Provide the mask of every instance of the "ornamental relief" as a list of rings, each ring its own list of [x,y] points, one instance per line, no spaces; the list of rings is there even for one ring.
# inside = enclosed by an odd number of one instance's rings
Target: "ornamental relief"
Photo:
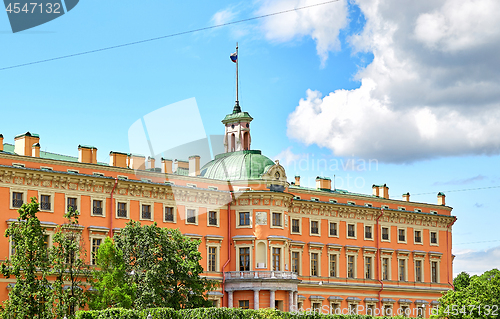
[[[24,183],[24,179],[21,177],[15,177],[14,182],[15,184],[20,185]]]

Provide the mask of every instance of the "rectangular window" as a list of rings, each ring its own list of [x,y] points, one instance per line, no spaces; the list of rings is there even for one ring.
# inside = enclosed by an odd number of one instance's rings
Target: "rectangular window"
[[[103,201],[101,200],[93,200],[93,215],[102,216],[103,214]]]
[[[382,227],[382,240],[389,240],[389,228],[387,227]]]
[[[329,259],[330,265],[330,277],[336,277],[337,271],[336,272],[337,266],[337,255],[331,254],[330,257],[330,261]]]
[[[438,270],[437,268],[438,266],[436,261],[432,261],[431,264],[431,282],[436,283],[438,282]]]
[[[372,257],[365,257],[365,279],[371,279],[372,275]]]
[[[334,199],[330,199],[329,202],[332,203],[337,203],[337,200]]]
[[[218,248],[214,247],[209,247],[208,250],[208,263],[209,261],[208,267],[208,271],[216,272],[216,249]]]
[[[240,271],[249,271],[250,269],[250,248],[246,247],[244,248],[240,248],[239,251],[240,267]]]
[[[127,218],[127,204],[122,202],[119,202],[117,205],[117,217]]]
[[[165,207],[165,221],[170,222],[174,222],[174,208],[172,207]]]
[[[389,280],[389,258],[382,258],[382,280]]]
[[[365,226],[365,237],[366,239],[370,239],[374,238],[372,236],[372,226]]]
[[[250,225],[250,213],[248,212],[240,212],[239,215],[239,225],[242,226],[246,226]]]
[[[319,199],[320,198],[313,197],[311,197],[311,201],[317,201],[318,203]]]
[[[437,232],[430,232],[430,240],[431,244],[435,244],[439,243],[437,241]]]
[[[272,261],[273,271],[280,271],[280,262],[281,252],[281,248],[272,248]]]
[[[403,242],[407,241],[406,240],[405,234],[405,230],[403,229],[399,229],[398,232],[398,241]]]
[[[292,272],[296,273],[297,275],[299,272],[300,263],[299,256],[299,252],[292,252]]]
[[[311,276],[318,276],[318,253],[311,253]]]
[[[352,201],[348,201],[347,204],[350,205],[355,205],[356,203]]]
[[[300,220],[298,219],[292,219],[292,233],[300,233]]]
[[[348,231],[347,236],[350,237],[355,237],[355,225],[353,224],[349,224],[347,225]]]
[[[41,195],[40,202],[40,210],[51,210],[51,196],[49,195]]]
[[[78,209],[77,204],[77,198],[68,197],[67,200],[67,211],[69,212],[70,210],[75,211],[79,210]]]
[[[249,309],[249,300],[239,300],[239,308],[244,309]]]
[[[415,263],[415,281],[418,282],[422,282],[422,270],[421,263],[423,263],[419,260],[416,260]]]
[[[196,224],[196,213],[195,209],[187,209],[186,216],[186,221],[187,223]]]
[[[415,243],[422,243],[421,231],[416,231],[418,230],[414,231],[415,239]]]
[[[322,304],[318,302],[314,302],[313,304],[312,302],[312,307],[314,312],[316,312],[320,313],[322,310],[321,311],[321,306]]]
[[[310,230],[311,234],[319,234],[319,232],[318,221],[311,221],[310,227],[312,228]]]
[[[373,204],[369,203],[365,203],[365,206],[368,207],[373,207]]]
[[[209,225],[213,226],[217,226],[218,225],[217,216],[217,212],[215,211],[209,211],[208,215],[209,221]]]
[[[20,208],[22,206],[23,202],[23,193],[17,192],[13,192],[12,195],[12,207],[16,208]]]
[[[338,235],[337,231],[338,227],[337,229],[337,223],[331,222],[329,226],[329,230],[330,236],[336,236]]]
[[[282,215],[281,213],[272,213],[272,225],[274,226],[281,227],[282,225],[281,219]]]
[[[405,261],[404,259],[400,259],[399,262],[399,280],[402,281],[406,281],[406,272]]]
[[[151,209],[151,205],[142,205],[141,218],[144,219],[151,220],[152,216]]]
[[[350,278],[354,278],[354,256],[348,256],[348,260],[347,277]]]
[[[102,242],[102,239],[100,238],[92,238],[92,257],[91,255],[92,261],[92,265],[96,265],[97,263],[97,255],[98,249]]]

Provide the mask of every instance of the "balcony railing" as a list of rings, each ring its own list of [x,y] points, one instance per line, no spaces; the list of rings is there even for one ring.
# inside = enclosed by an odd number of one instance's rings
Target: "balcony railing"
[[[192,224],[196,223],[196,218],[194,217],[188,217],[187,219],[187,223],[192,223]]]
[[[51,203],[49,202],[41,202],[40,205],[40,209],[43,210],[50,210],[51,208]]]
[[[300,230],[299,226],[292,226],[292,232],[297,233],[301,232],[300,231]]]
[[[365,232],[365,238],[372,238],[372,233],[370,232]]]
[[[16,208],[20,208],[22,206],[23,202],[23,200],[21,199],[13,199],[12,204],[12,206]]]
[[[415,237],[415,242],[420,243],[422,242],[422,238],[420,237]]]
[[[125,217],[126,219],[127,215],[127,210],[125,209],[117,209],[117,216],[120,217]]]
[[[385,240],[389,240],[389,235],[387,234],[382,234],[382,239]]]
[[[311,227],[311,233],[314,234],[319,234],[319,230],[318,227]]]
[[[169,221],[173,222],[174,221],[174,217],[173,214],[166,214],[165,217],[165,221]]]
[[[399,241],[403,241],[404,243],[405,239],[405,236],[403,235],[399,235]]]
[[[224,272],[225,279],[227,280],[256,279],[297,279],[297,274],[293,272],[287,271],[232,271],[230,272]]]
[[[355,232],[353,231],[348,231],[348,237],[355,237]]]
[[[209,218],[209,225],[217,225],[217,219],[215,218]]]
[[[102,208],[100,207],[93,207],[93,214],[96,215],[102,215],[103,213]]]
[[[149,211],[143,211],[142,214],[142,219],[151,219],[151,212]]]

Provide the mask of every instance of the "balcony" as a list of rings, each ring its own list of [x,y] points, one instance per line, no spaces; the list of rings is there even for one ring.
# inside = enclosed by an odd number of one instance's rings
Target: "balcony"
[[[224,272],[225,280],[271,280],[276,279],[293,280],[297,280],[297,274],[293,272],[287,271],[233,271],[229,272]]]

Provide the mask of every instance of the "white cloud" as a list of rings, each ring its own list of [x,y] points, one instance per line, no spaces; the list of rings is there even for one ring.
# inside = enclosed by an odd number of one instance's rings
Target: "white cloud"
[[[286,149],[282,150],[280,153],[273,157],[274,160],[279,160],[281,165],[286,166],[288,166],[296,162],[300,159],[304,157],[304,154],[297,154],[292,152],[292,148],[291,146]]]
[[[426,158],[472,154],[500,154],[500,77],[500,54],[500,30],[497,23],[500,19],[500,2],[492,0],[422,0],[411,4],[398,0],[355,0],[367,20],[362,33],[353,35],[349,40],[355,51],[373,52],[374,59],[367,67],[359,71],[357,77],[361,82],[360,88],[352,90],[336,90],[323,98],[319,92],[309,90],[288,119],[288,136],[302,142],[330,148],[338,156],[356,156],[374,158],[388,162],[409,162]],[[337,34],[330,34],[331,43],[337,40]],[[285,32],[282,38],[287,39]]]
[[[233,10],[233,8],[226,8],[215,13],[212,17],[212,21],[214,25],[219,25],[227,23],[232,21],[237,14],[238,13]]]
[[[327,61],[329,51],[340,49],[340,42],[338,38],[339,33],[347,24],[347,0],[341,0],[334,3],[324,5],[286,13],[265,19],[262,26],[266,37],[269,40],[280,42],[284,42],[305,37],[310,37],[315,40],[317,53],[320,57],[322,65]],[[274,1],[268,0],[264,0],[256,15],[261,15],[283,11],[317,4],[318,0],[280,0]]]
[[[498,268],[500,264],[500,245],[486,250],[460,250],[454,251],[455,257],[453,264],[453,272],[454,277],[463,271],[467,272],[471,275],[479,275],[485,272],[494,268]]]

